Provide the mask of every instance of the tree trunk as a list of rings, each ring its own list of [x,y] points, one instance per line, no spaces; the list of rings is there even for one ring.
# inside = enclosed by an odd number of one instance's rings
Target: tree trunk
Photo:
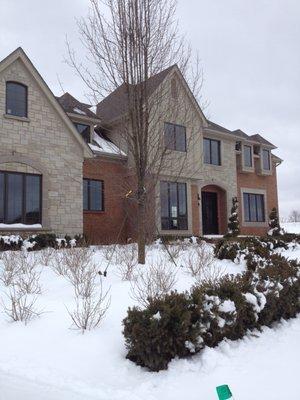
[[[138,263],[141,264],[145,264],[146,246],[146,229],[145,222],[146,220],[145,215],[146,217],[145,202],[141,200],[138,204],[137,223],[138,221],[138,236],[137,240],[138,246]]]

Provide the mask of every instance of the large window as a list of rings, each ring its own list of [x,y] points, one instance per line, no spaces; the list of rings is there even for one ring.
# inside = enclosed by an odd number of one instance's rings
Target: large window
[[[262,152],[263,158],[263,169],[266,170],[270,170],[270,151],[265,149],[264,148]]]
[[[187,211],[187,196],[186,185],[185,183],[167,182],[161,182],[160,188],[161,196],[161,224],[163,230],[188,230]]]
[[[0,223],[11,224],[20,223],[29,225],[41,223],[41,187],[42,183],[40,175],[29,174],[9,172],[0,172]]]
[[[209,164],[217,165],[221,165],[220,142],[221,141],[205,138],[204,139],[204,163]]]
[[[6,82],[6,114],[16,116],[23,117],[27,117],[27,88],[25,85],[15,82]]]
[[[85,141],[85,142],[89,143],[90,141],[90,125],[82,124],[78,123],[74,123],[75,126],[77,130],[81,135]]]
[[[103,181],[97,180],[88,179],[84,179],[83,182],[83,209],[86,211],[103,211],[104,209],[104,198]]]
[[[252,167],[252,147],[247,145],[244,145],[244,166],[250,168]]]
[[[265,222],[265,214],[264,195],[260,194],[245,193],[243,194],[244,208],[244,216],[245,222]]]
[[[186,130],[185,126],[177,125],[169,123],[165,123],[164,133],[165,141],[165,145],[167,149],[180,151],[185,152],[186,152]]]

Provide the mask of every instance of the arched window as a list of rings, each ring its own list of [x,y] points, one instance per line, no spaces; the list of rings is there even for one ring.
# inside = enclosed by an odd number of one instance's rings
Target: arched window
[[[6,114],[16,116],[23,117],[27,117],[27,87],[21,83],[15,82],[6,82]]]

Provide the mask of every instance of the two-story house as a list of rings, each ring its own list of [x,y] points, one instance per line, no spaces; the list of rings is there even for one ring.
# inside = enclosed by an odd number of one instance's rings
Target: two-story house
[[[124,241],[135,236],[136,222],[126,195],[130,191],[131,157],[122,133],[124,120],[127,111],[124,87],[120,87],[97,105],[97,109],[93,113],[91,106],[76,99],[67,93],[56,98],[22,49],[18,49],[0,62],[0,233],[22,232],[30,233],[39,231],[73,235],[85,233],[91,241],[101,243]],[[239,215],[242,234],[266,234],[268,227],[268,215],[273,206],[278,208],[276,168],[282,161],[271,152],[275,147],[260,135],[248,135],[240,130],[231,131],[207,120],[176,65],[150,78],[149,83],[153,92],[163,89],[167,100],[155,117],[156,124],[152,134],[162,138],[162,143],[168,150],[168,161],[161,169],[151,207],[152,215],[149,224],[154,234],[181,236],[226,233],[233,197],[239,197]]]

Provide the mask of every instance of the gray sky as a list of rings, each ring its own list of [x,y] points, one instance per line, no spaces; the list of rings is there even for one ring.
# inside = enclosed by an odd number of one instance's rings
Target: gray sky
[[[178,0],[178,14],[182,29],[200,54],[205,74],[204,97],[211,103],[206,111],[212,120],[230,129],[240,128],[249,134],[260,133],[280,148],[275,152],[285,161],[278,169],[279,194],[281,215],[286,217],[293,208],[300,210],[300,20],[300,0]],[[63,61],[66,52],[65,43],[66,34],[73,43],[75,48],[79,45],[75,19],[85,15],[87,11],[88,0],[52,0],[51,2],[38,0],[0,0],[0,60],[21,45],[55,94],[61,94],[57,74],[65,89],[84,101],[85,88],[80,81]]]

